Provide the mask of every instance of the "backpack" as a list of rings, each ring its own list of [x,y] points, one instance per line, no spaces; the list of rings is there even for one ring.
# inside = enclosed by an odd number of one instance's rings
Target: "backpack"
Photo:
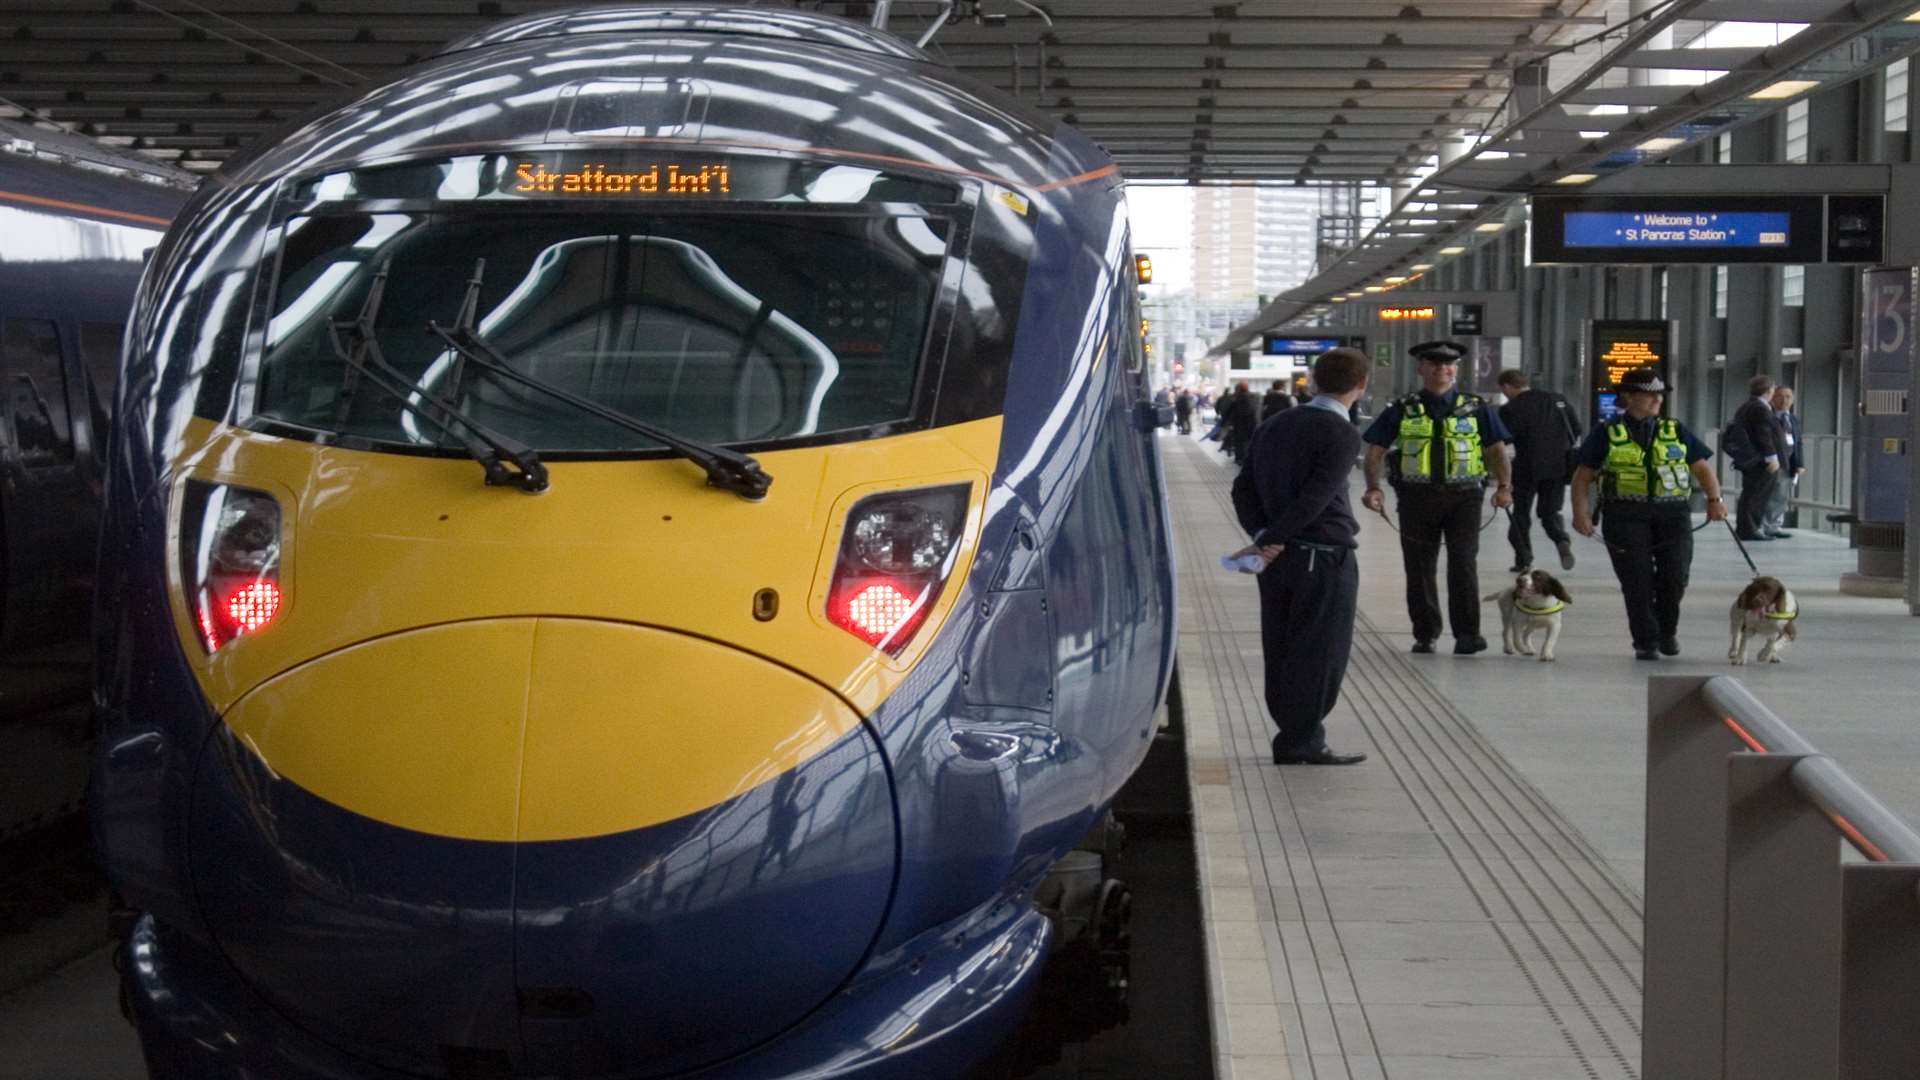
[[[1749,469],[1760,463],[1761,457],[1743,423],[1736,417],[1723,428],[1720,437],[1720,450],[1727,455],[1736,469]]]

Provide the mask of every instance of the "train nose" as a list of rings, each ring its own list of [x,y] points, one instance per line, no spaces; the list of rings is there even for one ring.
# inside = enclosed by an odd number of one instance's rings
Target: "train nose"
[[[799,1021],[849,976],[873,940],[890,894],[895,846],[892,796],[878,746],[840,698],[785,668],[724,645],[654,628],[587,620],[546,618],[473,621],[409,631],[323,656],[263,684],[232,707],[197,773],[194,878],[212,932],[241,975],[286,1018],[341,1048],[383,1063],[436,1074],[451,1053],[505,1054],[519,1073],[581,1075],[645,1065],[650,1072],[685,1071],[742,1051]]]

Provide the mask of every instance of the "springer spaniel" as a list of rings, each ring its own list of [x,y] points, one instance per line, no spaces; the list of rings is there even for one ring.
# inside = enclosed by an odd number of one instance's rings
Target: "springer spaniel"
[[[1572,601],[1566,589],[1555,577],[1543,570],[1532,570],[1518,574],[1513,586],[1482,598],[1497,601],[1503,624],[1503,653],[1509,654],[1535,655],[1530,640],[1538,630],[1545,634],[1539,656],[1541,661],[1550,662],[1555,659],[1553,650],[1561,629],[1561,610]]]
[[[1749,640],[1764,640],[1756,658],[1760,662],[1778,663],[1786,643],[1796,638],[1797,602],[1789,589],[1775,577],[1762,576],[1754,579],[1739,595],[1730,608],[1731,643],[1728,660],[1735,665],[1745,665]]]

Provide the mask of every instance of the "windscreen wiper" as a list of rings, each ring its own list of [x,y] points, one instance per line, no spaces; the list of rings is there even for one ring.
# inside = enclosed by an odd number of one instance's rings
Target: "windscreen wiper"
[[[548,472],[533,450],[483,425],[393,367],[385,358],[375,335],[374,320],[381,304],[391,262],[376,271],[366,300],[355,318],[329,320],[329,332],[335,352],[349,367],[348,378],[342,389],[342,413],[346,410],[358,378],[362,376],[395,397],[402,407],[458,440],[484,470],[486,485],[515,487],[527,494],[542,492],[549,486]],[[427,409],[411,399],[415,395],[433,404]],[[351,336],[351,346],[342,338]]]
[[[498,377],[521,384],[620,427],[666,445],[706,470],[708,484],[757,501],[765,496],[773,479],[751,455],[691,439],[638,419],[517,370],[474,328],[485,258],[478,259],[455,325],[450,329],[432,320],[427,325],[428,331],[442,339],[460,357]]]

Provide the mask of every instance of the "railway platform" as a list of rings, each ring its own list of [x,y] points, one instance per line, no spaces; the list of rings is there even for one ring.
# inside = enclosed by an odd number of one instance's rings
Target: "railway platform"
[[[1487,603],[1482,631],[1497,647],[1475,656],[1413,655],[1397,538],[1384,520],[1361,509],[1360,610],[1351,669],[1327,728],[1332,747],[1370,755],[1357,767],[1276,767],[1269,762],[1270,725],[1263,704],[1257,594],[1251,579],[1219,569],[1217,557],[1244,544],[1228,499],[1233,469],[1213,443],[1164,436],[1181,580],[1181,673],[1211,975],[1218,1076],[1235,1080],[1585,1080],[1640,1077],[1647,676],[1737,672],[1741,681],[1908,821],[1920,819],[1920,787],[1912,779],[1920,737],[1908,719],[1919,682],[1920,626],[1898,601],[1841,596],[1837,580],[1854,562],[1844,539],[1808,533],[1750,548],[1763,571],[1786,581],[1801,602],[1801,636],[1779,665],[1727,665],[1727,607],[1751,575],[1728,533],[1717,524],[1699,533],[1676,659],[1635,662],[1615,581],[1600,543],[1575,537],[1576,569],[1560,575],[1573,594],[1554,664],[1498,651],[1499,617]],[[1479,563],[1483,596],[1511,577],[1504,516],[1483,531]]]

